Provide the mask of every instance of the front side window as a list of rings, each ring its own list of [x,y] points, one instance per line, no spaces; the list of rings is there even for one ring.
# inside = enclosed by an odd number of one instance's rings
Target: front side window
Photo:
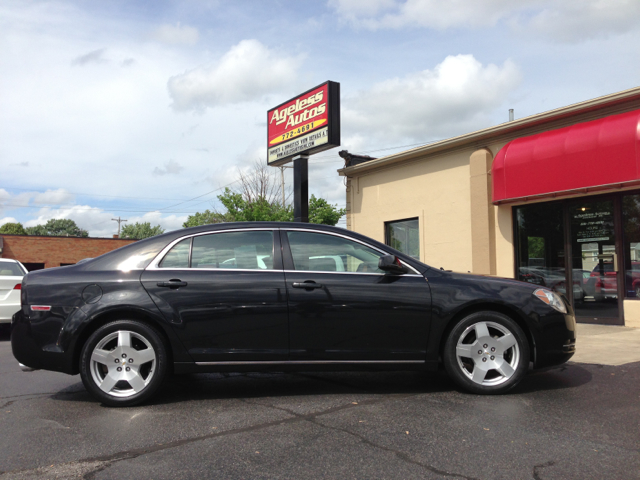
[[[419,220],[417,218],[405,220],[385,223],[385,232],[386,244],[397,250],[410,256],[418,260],[420,259],[420,251]]]
[[[378,260],[384,254],[358,243],[345,238],[321,233],[290,231],[286,233],[291,249],[295,270],[308,271],[334,272],[371,273],[385,273],[378,269]]]
[[[269,270],[274,270],[273,251],[273,231],[246,231],[244,232],[230,232],[198,236],[193,238],[193,247],[191,263],[191,268],[199,268]]]

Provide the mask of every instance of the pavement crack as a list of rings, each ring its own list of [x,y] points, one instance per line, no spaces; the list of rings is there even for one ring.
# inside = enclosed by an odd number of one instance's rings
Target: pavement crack
[[[357,433],[343,428],[325,425],[313,418],[307,420],[312,423],[329,430],[339,431],[358,438],[361,442],[367,445],[393,454],[405,463],[409,463],[420,467],[431,472],[445,477],[456,478],[460,478],[466,480],[480,480],[474,477],[469,477],[462,474],[444,471],[425,463],[416,460],[412,458],[407,454],[399,450],[393,448],[378,444]]]
[[[74,468],[83,470],[83,478],[90,480],[101,471],[120,461],[131,460],[146,455],[175,448],[210,439],[252,432],[287,424],[313,420],[318,417],[353,408],[385,402],[394,399],[401,399],[414,396],[417,394],[400,394],[396,395],[387,395],[382,398],[361,401],[356,404],[351,403],[334,407],[318,412],[303,414],[289,411],[280,407],[269,405],[265,406],[288,412],[292,417],[254,425],[177,440],[170,442],[122,451],[107,455],[82,459],[65,464],[59,464],[47,468]],[[5,475],[12,475],[17,473],[43,471],[43,468],[5,472]],[[90,465],[91,471],[85,471]],[[456,476],[462,479],[467,477]]]
[[[385,397],[384,399],[376,400],[367,400],[352,404],[345,405],[314,414],[300,414],[285,408],[260,402],[250,402],[246,400],[244,401],[253,405],[263,406],[286,412],[300,419],[329,430],[339,431],[348,434],[357,438],[366,445],[392,453],[405,462],[419,466],[433,473],[446,477],[457,478],[461,478],[465,480],[479,480],[473,477],[469,477],[461,474],[453,473],[438,469],[432,466],[413,459],[407,454],[401,451],[375,443],[361,435],[343,428],[330,426],[324,424],[317,421],[317,417],[330,413],[341,410],[374,404],[383,402],[390,397]],[[405,394],[407,395],[396,395],[391,398],[395,399],[415,396],[416,395]]]
[[[534,480],[543,480],[540,476],[541,470],[547,467],[553,466],[555,463],[555,461],[549,461],[543,464],[535,465],[533,468],[533,476]]]

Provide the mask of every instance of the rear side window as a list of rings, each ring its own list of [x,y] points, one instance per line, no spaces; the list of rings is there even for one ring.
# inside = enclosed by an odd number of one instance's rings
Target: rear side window
[[[191,239],[189,238],[178,242],[167,254],[159,264],[159,268],[189,268],[189,259],[191,243]]]
[[[270,270],[274,270],[273,249],[273,231],[246,231],[244,232],[227,232],[196,236],[191,238],[185,239],[174,245],[159,264],[157,268],[182,268],[217,269]]]
[[[273,255],[273,231],[247,231],[245,232],[230,232],[198,236],[193,238],[193,246],[191,268],[222,269],[274,270]]]

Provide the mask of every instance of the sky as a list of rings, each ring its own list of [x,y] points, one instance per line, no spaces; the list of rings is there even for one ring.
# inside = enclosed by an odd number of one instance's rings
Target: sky
[[[3,0],[0,6],[0,224],[19,221],[25,226],[41,224],[52,218],[70,218],[96,238],[117,234],[117,218],[160,225],[168,231],[180,228],[189,215],[207,209],[224,210],[217,198],[225,188],[239,188],[239,176],[266,162],[266,117],[269,109],[329,79],[341,83],[341,146],[312,156],[309,161],[309,192],[343,208],[345,204],[345,184],[336,171],[344,165],[340,150],[377,157],[506,122],[511,107],[520,118],[640,85],[640,1],[636,0],[300,0],[112,0],[108,2]],[[292,172],[286,169],[286,191],[292,191]],[[280,170],[274,168],[274,181],[279,181]]]

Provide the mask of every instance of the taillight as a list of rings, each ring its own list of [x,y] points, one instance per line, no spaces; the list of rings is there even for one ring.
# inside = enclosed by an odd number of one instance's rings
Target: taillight
[[[14,286],[14,290],[21,290],[21,283],[19,283]]]
[[[49,311],[51,310],[51,306],[35,305],[31,306],[31,308],[32,311]]]

